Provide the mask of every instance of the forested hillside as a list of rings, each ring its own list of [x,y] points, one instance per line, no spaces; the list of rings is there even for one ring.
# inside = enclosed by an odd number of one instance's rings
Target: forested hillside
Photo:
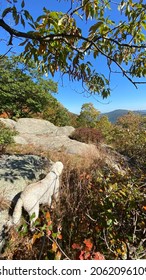
[[[68,125],[72,123],[72,114],[61,104],[57,100],[53,95],[53,93],[57,93],[58,89],[58,84],[49,79],[42,78],[42,74],[37,70],[35,65],[31,60],[27,66],[24,63],[23,59],[21,60],[17,57],[9,57],[4,57],[0,62],[0,74],[1,78],[0,91],[0,112],[1,116],[10,118],[15,119],[23,117],[37,117],[43,118],[50,121],[56,125],[61,126]]]
[[[110,122],[115,123],[118,119],[120,117],[127,114],[129,111],[133,111],[131,110],[130,109],[128,110],[123,109],[119,109],[106,113],[101,114],[107,116]],[[134,110],[133,113],[143,115],[141,116],[146,116],[146,110],[139,110],[135,111]]]

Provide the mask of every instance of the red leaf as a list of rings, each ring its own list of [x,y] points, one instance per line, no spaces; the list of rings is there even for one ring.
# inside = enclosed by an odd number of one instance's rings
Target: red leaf
[[[52,232],[53,231],[47,230],[46,231],[47,236],[50,236]]]
[[[86,249],[87,251],[91,251],[91,250],[93,246],[93,245],[90,239],[85,239],[83,243],[86,245]]]
[[[84,255],[84,260],[90,260],[91,259],[91,255],[90,252],[86,252]]]
[[[104,255],[99,252],[95,252],[93,255],[92,259],[95,260],[105,260]]]
[[[81,248],[79,244],[75,243],[73,243],[72,246],[73,249],[80,249]]]
[[[82,260],[84,260],[84,257],[85,251],[81,251],[80,256],[79,254],[79,259]]]
[[[58,233],[57,238],[61,240],[62,239],[62,235],[60,233],[59,235]]]

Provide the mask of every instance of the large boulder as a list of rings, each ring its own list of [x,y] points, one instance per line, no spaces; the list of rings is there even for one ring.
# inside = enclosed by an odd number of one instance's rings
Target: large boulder
[[[30,182],[34,180],[38,180],[41,175],[42,171],[44,174],[44,169],[48,169],[49,171],[50,165],[49,161],[45,158],[42,158],[38,156],[34,155],[2,155],[0,158],[0,194],[4,194],[7,199],[10,200],[12,199],[14,195],[18,193],[18,191],[22,191],[25,186]]]
[[[58,127],[48,121],[40,119],[28,118],[21,118],[16,122],[9,119],[0,119],[1,120],[9,127],[15,129],[18,133],[14,138],[15,143],[25,145],[33,145],[33,146],[41,148],[43,150],[49,150],[62,151],[62,150],[69,154],[85,155],[86,153],[89,154],[94,150],[94,154],[96,157],[97,150],[95,146],[91,144],[91,145],[79,142],[75,140],[70,139],[69,137],[71,133],[76,129],[71,126]]]

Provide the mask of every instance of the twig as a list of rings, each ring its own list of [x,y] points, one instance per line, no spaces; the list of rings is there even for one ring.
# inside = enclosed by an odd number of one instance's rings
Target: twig
[[[133,236],[133,243],[134,243],[136,236],[135,232],[136,234],[137,224],[138,215],[136,211],[135,212],[135,219],[133,223],[134,227]]]
[[[103,230],[104,239],[103,239],[105,242],[107,247],[111,252],[115,254],[115,253],[110,247],[107,241],[105,230],[105,227]]]
[[[89,214],[86,213],[85,215],[92,221],[95,222],[97,222],[97,218],[96,220],[92,218]]]
[[[96,49],[103,55],[108,59],[112,61],[118,66],[125,77],[137,88],[137,86],[135,82],[131,79],[123,68],[114,58],[106,54],[98,47],[97,46],[97,45],[93,43]]]
[[[10,49],[5,53],[6,54],[0,55],[0,59],[2,59],[4,57],[11,51],[12,47],[8,48]]]
[[[91,0],[87,0],[84,4],[74,9],[70,14],[70,16],[71,16],[79,10],[85,7],[85,5]]]
[[[122,47],[135,48],[141,49],[142,48],[146,48],[146,44],[137,45],[133,44],[122,43],[122,44],[118,41],[114,39],[113,40],[110,36],[110,38],[106,37],[103,36],[102,38],[112,42]]]
[[[67,260],[71,260],[62,249],[60,245],[58,243],[56,239],[52,238],[49,236],[46,237],[52,242],[55,242],[57,246],[61,252],[66,258]]]

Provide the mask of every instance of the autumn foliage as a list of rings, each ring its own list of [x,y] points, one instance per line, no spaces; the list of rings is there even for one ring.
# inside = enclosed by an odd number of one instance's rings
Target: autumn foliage
[[[3,258],[8,259],[75,259],[81,260],[128,259],[140,259],[146,257],[145,242],[146,203],[144,192],[144,182],[146,178],[140,171],[139,173],[130,172],[124,175],[119,174],[112,171],[98,162],[94,162],[87,168],[78,165],[74,166],[70,163],[66,161],[66,167],[63,174],[60,197],[60,203],[56,204],[55,208],[51,210],[46,207],[41,208],[39,219],[35,222],[35,231],[31,232],[29,228],[29,223],[24,221],[18,229],[11,229],[7,243],[3,254]]]
[[[103,260],[105,259],[103,255],[99,252],[94,252],[93,248],[93,244],[91,240],[90,239],[86,239],[83,241],[83,245],[81,245],[74,243],[72,246],[73,249],[77,251],[76,259],[83,260]]]
[[[103,139],[103,137],[101,131],[94,128],[87,127],[84,127],[80,128],[76,128],[74,132],[71,134],[70,138],[75,140],[89,144],[90,143],[96,144],[96,145],[100,143]]]

